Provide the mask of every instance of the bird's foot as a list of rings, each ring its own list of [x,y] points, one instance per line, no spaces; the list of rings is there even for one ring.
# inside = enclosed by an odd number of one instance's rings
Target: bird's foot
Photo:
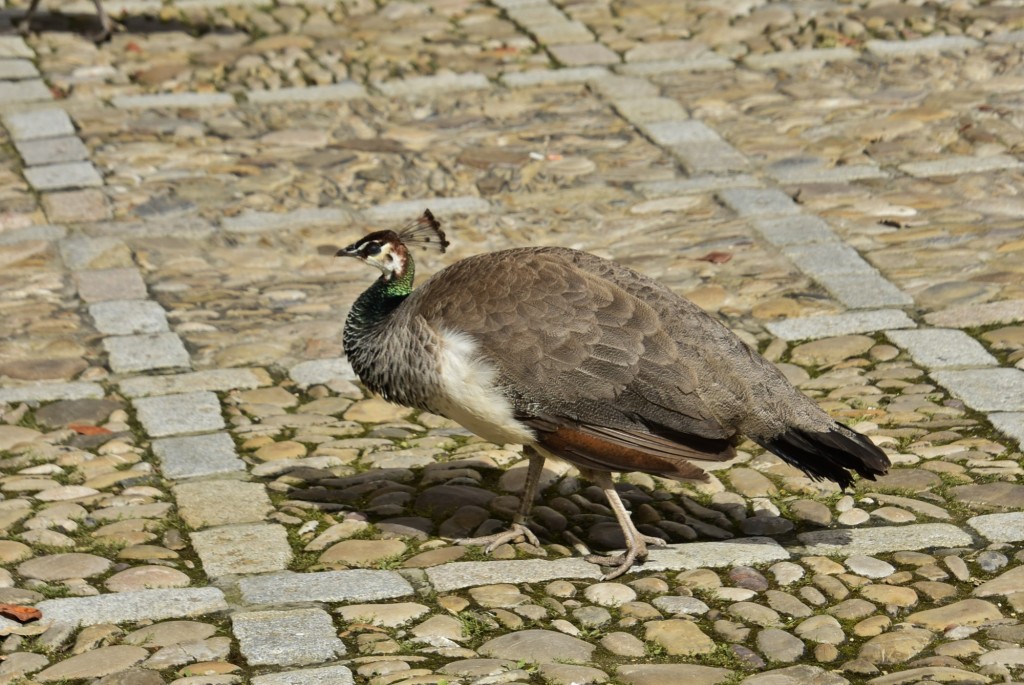
[[[540,541],[536,536],[525,524],[513,523],[510,529],[501,533],[473,538],[460,538],[452,541],[457,545],[466,545],[483,546],[485,553],[490,554],[499,546],[523,538],[532,545],[540,546]]]
[[[603,581],[614,579],[628,572],[635,562],[644,560],[648,555],[648,545],[659,547],[667,546],[667,542],[661,538],[639,534],[632,540],[627,539],[627,551],[622,554],[609,556],[592,554],[585,557],[587,561],[603,566],[614,566],[615,568],[601,577]]]

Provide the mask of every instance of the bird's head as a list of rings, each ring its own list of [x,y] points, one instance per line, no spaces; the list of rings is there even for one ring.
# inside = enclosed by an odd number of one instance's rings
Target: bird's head
[[[443,253],[449,244],[439,223],[429,210],[425,210],[423,215],[398,231],[390,230],[383,230],[372,232],[350,245],[337,251],[336,256],[354,257],[380,270],[387,281],[397,280],[405,276],[412,261],[407,245],[420,244],[429,247],[435,247]]]

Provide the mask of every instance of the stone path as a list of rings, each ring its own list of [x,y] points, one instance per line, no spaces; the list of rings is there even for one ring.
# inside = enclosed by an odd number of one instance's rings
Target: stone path
[[[0,617],[0,682],[84,681],[109,685],[551,683],[974,683],[1024,681],[1024,461],[1024,231],[1021,227],[1024,10],[1009,3],[750,2],[471,0],[280,3],[107,1],[124,30],[99,47],[87,41],[92,3],[53,3],[37,34],[0,40],[0,286],[0,602],[36,606],[44,618],[28,625]],[[424,275],[470,253],[526,244],[565,244],[609,256],[650,274],[720,317],[832,414],[872,437],[895,462],[891,474],[845,493],[813,481],[748,442],[702,486],[625,473],[618,486],[641,530],[673,542],[618,582],[604,582],[579,550],[616,548],[622,539],[600,492],[565,465],[549,464],[533,522],[544,546],[506,545],[487,558],[448,540],[501,529],[517,506],[526,470],[519,447],[486,444],[443,418],[407,411],[366,395],[342,358],[340,332],[348,305],[373,276],[330,255],[372,227],[397,226],[430,207],[454,241],[451,254],[420,257]],[[7,4],[0,26],[8,29],[24,6]]]

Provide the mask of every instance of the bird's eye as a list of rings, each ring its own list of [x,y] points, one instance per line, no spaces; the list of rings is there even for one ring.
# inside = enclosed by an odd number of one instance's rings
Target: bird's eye
[[[364,249],[364,253],[368,256],[376,255],[380,253],[383,247],[378,243],[369,243]]]

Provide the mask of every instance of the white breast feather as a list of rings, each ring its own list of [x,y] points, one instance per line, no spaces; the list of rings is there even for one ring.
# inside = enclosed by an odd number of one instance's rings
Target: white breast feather
[[[441,414],[457,422],[480,437],[496,444],[532,444],[535,439],[533,431],[514,418],[512,404],[495,386],[496,369],[480,355],[477,344],[467,335],[457,332],[441,330],[439,334],[440,363],[442,387],[440,395],[433,403]]]

